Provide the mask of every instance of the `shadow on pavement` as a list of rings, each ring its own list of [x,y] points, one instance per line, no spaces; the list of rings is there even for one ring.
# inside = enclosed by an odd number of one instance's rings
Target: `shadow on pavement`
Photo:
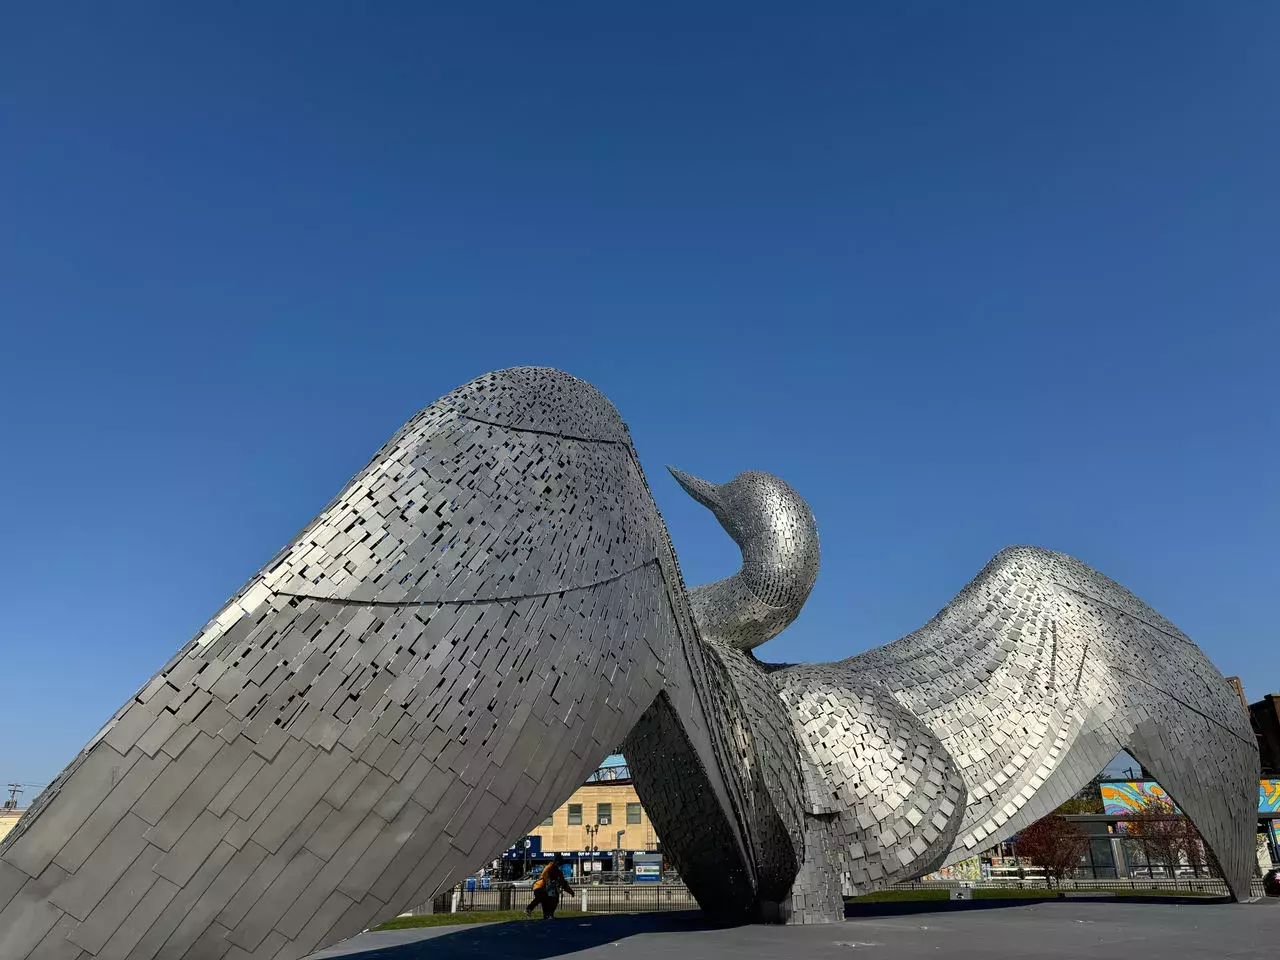
[[[557,957],[645,933],[667,933],[676,934],[723,928],[724,924],[712,923],[695,911],[685,912],[568,917],[549,921],[514,921],[406,931],[421,933],[424,939],[392,946],[377,947],[347,954],[329,954],[335,958],[348,956],[355,960],[453,960],[457,958],[483,957],[487,960],[497,957],[536,960]]]

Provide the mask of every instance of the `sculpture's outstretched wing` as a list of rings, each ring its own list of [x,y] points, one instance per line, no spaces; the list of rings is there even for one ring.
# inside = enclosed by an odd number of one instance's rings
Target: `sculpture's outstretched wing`
[[[710,723],[693,675],[705,669],[666,532],[617,412],[593,387],[554,370],[522,368],[487,375],[460,388],[412,418],[311,524],[241,590],[114,718],[42,795],[0,847],[0,956],[7,960],[297,958],[423,900],[505,848],[563,801],[644,716],[676,727],[683,788],[699,801],[702,852],[738,882],[723,885],[720,907],[750,900],[754,879],[737,816],[726,735]]]
[[[1086,784],[1120,749],[1129,750],[1162,784],[1216,853],[1233,894],[1247,897],[1253,855],[1259,763],[1256,744],[1236,694],[1192,641],[1119,584],[1069,556],[1027,546],[1003,550],[947,607],[917,632],[841,663],[853,678],[885,686],[940,739],[955,760],[968,790],[968,807],[948,863],[970,856],[1046,815]]]
[[[965,785],[952,759],[936,736],[881,686],[861,682],[835,663],[783,668],[772,674],[778,692],[796,727],[806,774],[804,864],[794,883],[789,907],[792,919],[802,923],[844,918],[843,897],[862,894],[929,872],[942,864],[954,841],[965,809]]]

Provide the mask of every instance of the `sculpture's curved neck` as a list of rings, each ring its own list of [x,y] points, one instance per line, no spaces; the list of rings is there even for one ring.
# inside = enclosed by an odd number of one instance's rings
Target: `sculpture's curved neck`
[[[692,496],[710,509],[742,551],[743,567],[731,577],[693,588],[689,593],[695,619],[703,638],[749,650],[777,635],[797,617],[816,580],[820,557],[816,522],[806,502],[784,480],[770,474],[752,471],[742,473],[724,485],[715,485],[672,469],[673,475]]]

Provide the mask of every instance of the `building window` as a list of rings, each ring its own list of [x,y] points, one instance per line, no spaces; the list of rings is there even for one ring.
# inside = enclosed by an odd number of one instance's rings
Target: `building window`
[[[554,815],[552,814],[546,817],[541,823],[542,826],[552,826],[554,823]]]
[[[612,803],[597,803],[597,825],[607,825],[611,824]]]
[[[639,824],[642,822],[641,809],[641,804],[637,802],[628,802],[626,805],[626,824]]]
[[[583,823],[582,814],[582,804],[568,804],[568,819],[567,821],[569,825],[580,825]]]

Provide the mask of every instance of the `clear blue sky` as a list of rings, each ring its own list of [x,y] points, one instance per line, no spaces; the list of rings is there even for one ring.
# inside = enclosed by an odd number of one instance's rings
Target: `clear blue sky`
[[[1032,543],[1072,553],[1126,584],[1189,633],[1254,696],[1279,689],[1278,560],[1280,205],[1280,7],[1266,3],[880,3],[757,7],[751,4],[249,4],[29,4],[8,9],[0,45],[0,381],[4,550],[0,554],[0,703],[10,727],[0,742],[0,779],[44,783],[240,584],[311,518],[407,416],[488,368],[552,364],[595,382],[627,418],[692,584],[733,572],[734,546],[660,468],[669,462],[719,482],[748,467],[782,474],[811,502],[823,532],[823,571],[803,616],[760,654],[786,660],[839,658],[911,631],[939,609],[1005,544]]]

